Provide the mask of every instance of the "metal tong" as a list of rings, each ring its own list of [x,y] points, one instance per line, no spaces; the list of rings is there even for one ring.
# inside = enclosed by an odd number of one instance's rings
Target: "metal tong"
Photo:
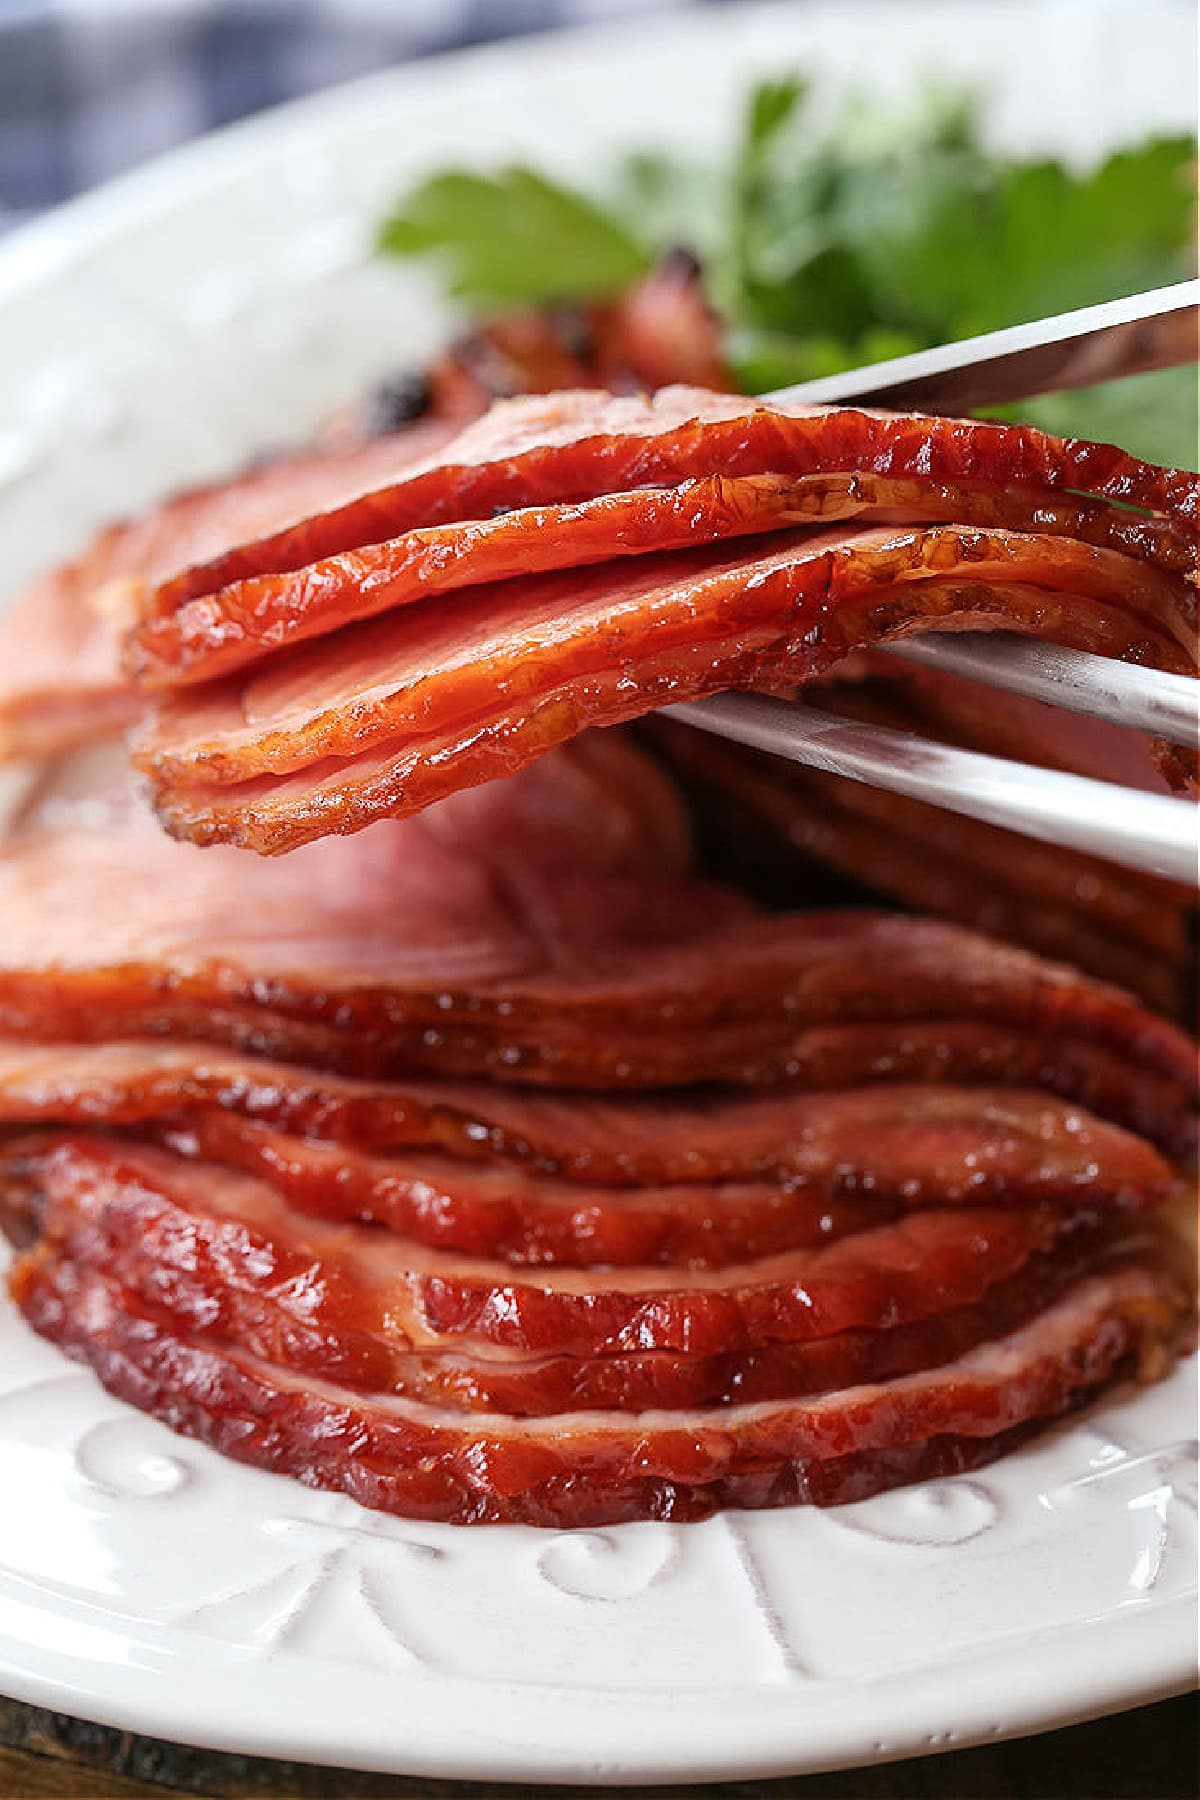
[[[671,715],[716,735],[1054,843],[1099,855],[1136,869],[1194,883],[1200,862],[1200,813],[1192,800],[1171,798],[940,744],[911,733],[863,723],[797,702],[730,693],[666,709]],[[768,401],[867,405],[950,415],[1197,361],[1200,281],[1188,281],[796,386],[764,396]],[[1194,747],[1200,730],[1200,681],[999,633],[925,635],[891,646],[890,654]]]

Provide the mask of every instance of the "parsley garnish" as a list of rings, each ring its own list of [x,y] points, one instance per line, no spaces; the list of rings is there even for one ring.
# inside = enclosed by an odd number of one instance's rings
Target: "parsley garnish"
[[[1053,160],[1017,161],[991,156],[982,144],[973,101],[933,91],[905,110],[885,109],[860,97],[821,125],[804,81],[791,77],[758,85],[749,96],[739,146],[723,166],[640,153],[614,171],[606,194],[588,197],[528,169],[435,174],[407,195],[380,229],[379,247],[394,254],[433,256],[454,295],[474,304],[532,303],[615,294],[677,243],[699,255],[711,297],[728,324],[727,352],[741,386],[752,392],[1180,279],[1192,270],[1195,217],[1195,149],[1189,137],[1157,137],[1080,172]],[[1107,438],[1162,461],[1197,465],[1196,377],[1190,369],[1031,402],[1019,412],[1060,432]]]

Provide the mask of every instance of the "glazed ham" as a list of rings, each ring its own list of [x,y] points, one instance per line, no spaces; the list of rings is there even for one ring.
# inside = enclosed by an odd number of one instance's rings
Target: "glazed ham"
[[[624,1266],[643,1262],[703,1269],[833,1239],[898,1210],[927,1206],[1063,1204],[1126,1208],[1164,1198],[1172,1172],[1145,1142],[1038,1092],[896,1087],[646,1106],[533,1098],[509,1101],[507,1131],[496,1121],[490,1089],[396,1088],[310,1077],[294,1068],[144,1046],[34,1050],[14,1045],[0,1052],[0,1117],[10,1122],[102,1125],[154,1135],[186,1153],[259,1175],[304,1214],[379,1223],[420,1242],[515,1263]],[[583,1148],[572,1153],[544,1136],[547,1111],[551,1128]],[[620,1149],[606,1158],[597,1141]]]
[[[147,601],[148,612],[166,611],[242,579],[287,571],[427,525],[486,518],[498,509],[589,500],[595,496],[713,476],[737,477],[771,472],[788,476],[849,472],[1059,494],[1062,489],[1142,508],[1173,522],[1169,534],[1186,559],[1186,528],[1200,510],[1195,476],[1147,465],[1110,446],[1052,439],[1035,428],[841,409],[773,408],[740,397],[680,386],[664,388],[651,399],[572,390],[499,404],[441,451],[407,470],[401,478],[346,503],[318,510],[296,528],[262,535],[162,583]],[[1156,542],[1165,528],[1150,523],[1148,539]]]
[[[642,1262],[704,1269],[840,1237],[896,1209],[929,1205],[1078,1203],[1086,1191],[1088,1206],[1143,1204],[1166,1197],[1171,1171],[1142,1141],[1040,1096],[1021,1093],[993,1098],[975,1091],[899,1091],[859,1090],[822,1097],[823,1125],[795,1146],[800,1169],[784,1180],[697,1182],[614,1189],[436,1158],[373,1156],[318,1139],[300,1138],[217,1111],[191,1120],[182,1141],[188,1152],[260,1174],[299,1210],[322,1216],[373,1221],[424,1242],[520,1263],[623,1266]],[[866,1142],[851,1135],[858,1119],[869,1125]],[[799,1103],[817,1112],[811,1095]]]
[[[416,818],[271,863],[169,843],[99,764],[58,771],[12,820],[7,858],[135,855],[146,882],[137,905],[68,939],[70,876],[34,902],[9,949],[43,957],[0,983],[10,1021],[59,1040],[0,1045],[0,1203],[21,1255],[11,1285],[28,1319],[125,1397],[226,1451],[414,1517],[572,1524],[655,1516],[699,1517],[723,1504],[830,1503],[987,1461],[1123,1372],[1161,1373],[1187,1338],[1185,1286],[1159,1216],[1177,1177],[1144,1137],[1080,1110],[1081,1092],[1177,1151],[1187,1140],[1195,1096],[1188,1040],[1117,991],[955,928],[873,913],[773,916],[693,875],[678,796],[634,748],[615,736],[582,739],[507,781],[460,795]],[[743,1089],[636,1092],[681,1064],[691,1072],[782,1029],[788,1063],[737,1065]],[[280,1062],[219,1047],[269,1034]],[[433,1074],[469,1051],[473,1082]],[[130,1023],[170,1037],[98,1041]]]
[[[888,1206],[868,1202],[832,1215],[807,1254],[734,1266],[717,1278],[633,1269],[623,1275],[513,1276],[502,1264],[493,1269],[484,1330],[448,1330],[438,1320],[448,1292],[477,1293],[489,1276],[485,1265],[427,1255],[391,1233],[306,1223],[256,1184],[146,1149],[74,1138],[14,1146],[6,1161],[7,1187],[32,1184],[37,1197],[29,1206],[44,1240],[79,1265],[102,1270],[141,1302],[166,1310],[177,1328],[228,1341],[294,1368],[473,1410],[504,1393],[524,1412],[661,1403],[668,1394],[700,1405],[790,1395],[856,1380],[864,1371],[929,1366],[1029,1315],[1082,1271],[1148,1240],[1145,1230],[1121,1222],[1097,1193],[1091,1221],[1036,1205],[1003,1217],[974,1207],[958,1223],[942,1212],[917,1211],[906,1223],[888,1222]],[[609,1341],[595,1341],[598,1321],[637,1304],[636,1320]],[[587,1291],[589,1339],[567,1319]],[[536,1342],[555,1308],[563,1315],[550,1343]],[[803,1272],[803,1299],[799,1307],[791,1271]]]
[[[1066,1198],[1076,1171],[1084,1181],[1096,1156],[1117,1186],[1148,1177],[1147,1151],[1044,1092],[1001,1090],[986,1083],[1010,1072],[985,1029],[970,1028],[968,1045],[949,1028],[921,1033],[905,1026],[904,1041],[918,1037],[920,1087],[898,1085],[898,1074],[918,1057],[866,1068],[878,1086],[839,1092],[836,1075],[847,1063],[859,1063],[857,1031],[824,1033],[825,1053],[808,1074],[826,1077],[817,1094],[788,1083],[760,1095],[732,1091],[620,1096],[523,1090],[483,1083],[360,1080],[185,1042],[0,1044],[0,1121],[11,1127],[24,1122],[160,1130],[176,1119],[258,1123],[282,1133],[374,1153],[408,1149],[449,1153],[458,1162],[491,1162],[553,1176],[566,1183],[633,1189],[774,1179],[790,1189],[836,1179],[836,1192],[883,1180],[884,1160],[917,1195],[935,1193],[941,1203],[985,1187],[990,1203],[1033,1182],[1047,1197],[1059,1183]],[[1072,1073],[1114,1111],[1149,1112],[1140,1088],[1154,1083],[1114,1057],[1111,1064],[1082,1058]],[[1143,1122],[1141,1132],[1186,1148],[1191,1125],[1187,1101],[1163,1081],[1157,1089],[1156,1132]],[[980,1086],[963,1092],[946,1084],[957,1054]]]
[[[1115,656],[1142,654],[1167,669],[1188,670],[1195,646],[1187,614],[1195,596],[1183,581],[1114,552],[1051,536],[940,525],[919,530],[823,532],[766,540],[751,554],[695,552],[638,559],[627,572],[611,566],[518,580],[408,607],[271,661],[247,675],[188,690],[163,703],[135,740],[134,758],[153,782],[159,815],[172,833],[206,843],[231,842],[272,854],[334,831],[354,831],[380,817],[402,815],[528,762],[588,726],[618,723],[665,704],[736,687],[772,687],[821,676],[849,654],[921,630],[1004,626]]]
[[[626,294],[609,303],[497,315],[463,336],[424,374],[406,375],[384,385],[367,403],[323,422],[311,447],[268,457],[232,479],[191,488],[123,523],[99,532],[79,557],[36,580],[8,607],[0,627],[0,762],[53,755],[133,723],[142,707],[120,668],[120,636],[161,586],[249,540],[294,530],[311,514],[342,508],[383,485],[396,485],[411,465],[429,458],[500,396],[593,386],[627,392],[687,380],[723,390],[732,384],[720,350],[723,329],[705,302],[698,268],[685,258],[671,256]],[[190,653],[169,658],[176,675],[192,660]],[[156,656],[144,658],[148,677]]]
[[[226,1288],[257,1304],[283,1338],[293,1326],[387,1351],[502,1348],[583,1357],[638,1351],[732,1352],[825,1338],[847,1329],[896,1325],[976,1302],[1071,1230],[1078,1214],[1046,1206],[920,1210],[803,1248],[709,1270],[648,1268],[512,1270],[507,1264],[438,1251],[369,1226],[333,1224],[296,1214],[267,1184],[147,1147],[113,1147],[69,1140],[49,1153],[47,1234],[95,1242],[128,1284],[148,1293],[194,1279],[215,1305]]]
[[[1195,655],[1195,481],[1098,446],[1056,441],[1027,428],[808,408],[772,408],[680,387],[647,401],[569,392],[502,405],[394,482],[141,590],[126,652],[131,674],[165,692],[134,745],[168,830],[205,844],[231,842],[269,854],[415,810],[529,762],[577,733],[730,687],[769,688],[815,680],[857,652],[923,630],[1003,627],[1173,671],[1190,671]],[[1164,750],[1164,767],[1182,779],[1184,760]]]
[[[295,1373],[218,1341],[214,1346],[177,1333],[155,1308],[137,1305],[118,1284],[47,1249],[20,1264],[12,1287],[34,1328],[92,1367],[112,1392],[235,1457],[348,1493],[367,1505],[413,1517],[468,1524],[501,1521],[562,1527],[644,1518],[696,1519],[725,1506],[757,1507],[856,1500],[888,1487],[974,1468],[1019,1443],[1033,1427],[1079,1404],[1119,1371],[1159,1372],[1179,1341],[1183,1308],[1177,1284],[1144,1259],[1081,1280],[1028,1324],[970,1350],[949,1365],[799,1401],[786,1400],[698,1412],[566,1413],[543,1419],[455,1413],[396,1397],[370,1397],[354,1387]]]
[[[203,843],[232,842],[270,854],[408,812],[524,764],[581,731],[725,688],[808,683],[862,648],[928,629],[1001,626],[1171,670],[1190,670],[1195,657],[1196,481],[1099,446],[1057,441],[1027,428],[857,412],[767,407],[705,389],[676,387],[647,400],[573,391],[503,403],[447,442],[450,423],[437,417],[390,438],[291,459],[221,488],[200,489],[108,534],[18,611],[9,750],[44,747],[132,717],[136,706],[115,670],[113,634],[125,627],[125,668],[143,686],[165,690],[135,744],[168,830]],[[51,679],[56,641],[68,676],[69,710]],[[1169,750],[1163,765],[1180,780],[1185,761]]]
[[[1014,1278],[994,1286],[976,1303],[885,1329],[848,1330],[825,1338],[713,1353],[652,1350],[584,1357],[483,1348],[397,1350],[357,1335],[280,1319],[257,1296],[223,1285],[218,1298],[191,1274],[165,1282],[146,1279],[123,1286],[115,1267],[125,1259],[106,1254],[95,1238],[69,1232],[55,1242],[55,1252],[117,1284],[134,1310],[149,1306],[175,1330],[211,1347],[226,1342],[293,1372],[422,1402],[452,1413],[503,1413],[541,1420],[572,1411],[621,1412],[692,1408],[704,1410],[823,1394],[864,1381],[879,1381],[952,1362],[965,1351],[1017,1328],[1056,1298],[1083,1272],[1096,1272],[1133,1241],[1091,1236],[1030,1258]]]
[[[93,1366],[112,1390],[228,1451],[416,1517],[572,1524],[650,1516],[699,1516],[719,1505],[833,1501],[986,1461],[1123,1370],[1159,1373],[1186,1335],[1185,1301],[1154,1219],[1174,1176],[1147,1144],[1040,1094],[883,1085],[848,1093],[630,1097],[358,1081],[181,1043],[7,1047],[0,1062],[4,1118],[3,1201],[17,1238],[33,1241],[13,1273],[13,1293],[35,1327]],[[595,1163],[614,1168],[619,1185],[597,1188]]]
[[[57,748],[55,656],[90,750],[34,770],[9,806],[0,857],[0,1214],[20,1250],[10,1287],[27,1320],[121,1396],[228,1453],[409,1517],[556,1525],[704,1516],[722,1505],[831,1504],[984,1463],[1123,1375],[1159,1376],[1189,1341],[1189,1286],[1171,1215],[1194,1132],[1197,1069],[1191,1040],[1118,987],[955,924],[870,910],[773,911],[694,868],[685,806],[664,770],[610,724],[728,685],[773,688],[840,674],[862,650],[931,627],[1002,626],[1175,670],[1194,654],[1195,481],[1107,450],[1006,426],[762,406],[711,392],[674,388],[652,401],[574,393],[499,407],[454,439],[362,444],[173,502],[52,578],[27,665],[24,755]],[[697,293],[665,271],[629,304],[590,319],[598,363],[650,367],[681,319],[699,373],[720,380]],[[489,367],[535,365],[547,386],[576,354],[540,321],[512,319],[488,338]],[[126,671],[154,698],[134,744],[166,836],[101,726],[125,723],[136,705],[113,660],[120,631]],[[1156,938],[1150,903],[1100,882],[1092,931]],[[1076,873],[1039,859],[1021,889],[1066,917]],[[864,803],[864,875],[885,868],[899,825]],[[447,363],[464,414],[477,377]],[[1004,872],[981,835],[977,882]]]
[[[78,557],[32,582],[6,609],[0,625],[0,762],[45,758],[107,736],[135,722],[143,706],[121,667],[121,635],[136,616],[141,594],[198,560],[221,554],[244,538],[299,522],[312,508],[338,504],[430,452],[452,434],[454,427],[434,420],[396,436],[280,458],[227,481],[186,490],[138,517],[100,531]]]
[[[953,926],[861,911],[766,916],[740,895],[686,873],[687,839],[673,792],[627,744],[601,736],[419,817],[268,862],[205,852],[165,840],[122,787],[72,787],[63,775],[29,802],[0,853],[0,1029],[40,1040],[98,1041],[170,1032],[359,1075],[482,1075],[573,1088],[675,1087],[705,1081],[849,1087],[871,1079],[971,1079],[1049,1086],[1124,1124],[1160,1118],[1164,1138],[1179,1128],[1195,1099],[1195,1060],[1186,1036],[1114,989]],[[78,895],[90,896],[86,933],[77,926]],[[675,875],[649,871],[674,857]]]
[[[687,479],[672,487],[642,487],[576,503],[508,509],[486,519],[412,530],[396,538],[337,553],[291,573],[247,577],[200,597],[157,612],[152,591],[142,596],[148,615],[129,631],[125,666],[142,687],[156,688],[187,684],[226,673],[280,648],[435,594],[494,581],[774,531],[797,525],[823,526],[839,520],[909,525],[950,521],[1069,537],[1186,575],[1194,559],[1187,535],[1168,521],[1152,521],[1080,498],[872,474],[715,476]]]

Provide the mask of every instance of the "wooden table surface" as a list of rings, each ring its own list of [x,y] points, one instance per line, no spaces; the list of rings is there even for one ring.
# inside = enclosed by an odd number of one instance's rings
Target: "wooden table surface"
[[[1036,1738],[868,1769],[771,1781],[629,1789],[521,1788],[499,1784],[433,1781],[364,1774],[210,1753],[120,1732],[0,1699],[0,1797],[9,1800],[132,1800],[199,1794],[222,1800],[417,1800],[507,1800],[524,1791],[543,1800],[570,1795],[659,1795],[664,1800],[963,1800],[1097,1800],[1134,1795],[1146,1800],[1194,1800],[1200,1790],[1197,1707],[1192,1695]]]

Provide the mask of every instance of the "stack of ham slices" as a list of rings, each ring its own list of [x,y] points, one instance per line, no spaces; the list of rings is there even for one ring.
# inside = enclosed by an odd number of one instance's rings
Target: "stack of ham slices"
[[[582,730],[729,687],[776,687],[821,676],[851,653],[922,629],[998,625],[1184,673],[1195,665],[1196,478],[1150,467],[1109,448],[1051,439],[1029,428],[842,411],[778,410],[695,389],[666,388],[651,401],[572,392],[505,402],[435,453],[398,469],[393,481],[132,594],[126,668],[157,700],[133,747],[166,828],[178,836],[278,853],[332,831],[352,831],[517,768]]]
[[[1188,668],[1194,627],[1194,479],[1020,428],[843,412],[774,411],[706,391],[669,389],[652,401],[575,393],[506,403],[448,442],[389,438],[192,495],[107,539],[40,589],[61,605],[1,711],[25,759],[0,851],[0,1164],[6,1229],[22,1246],[10,1283],[26,1318],[125,1398],[233,1455],[412,1517],[573,1525],[807,1501],[828,1504],[984,1463],[1124,1374],[1160,1375],[1190,1336],[1189,1270],[1169,1222],[1194,1140],[1196,1064],[1188,1036],[1121,989],[952,923],[855,908],[775,913],[697,872],[674,780],[621,730],[587,730],[730,685],[782,688],[826,673],[851,653],[917,629],[997,623],[1172,669]],[[56,622],[91,620],[86,660],[57,652],[72,681],[54,682]],[[114,720],[134,719],[132,782]]]

